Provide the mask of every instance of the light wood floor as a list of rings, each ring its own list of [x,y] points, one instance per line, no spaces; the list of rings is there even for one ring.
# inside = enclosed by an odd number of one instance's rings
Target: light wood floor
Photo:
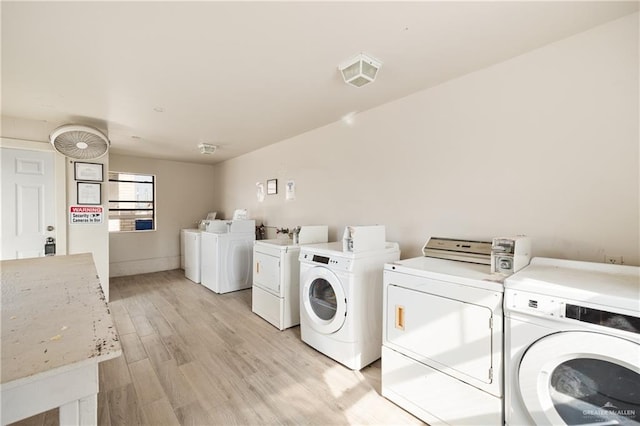
[[[351,371],[300,341],[299,326],[281,332],[251,311],[251,289],[220,295],[184,278],[183,271],[177,270],[128,277],[112,278],[110,282],[111,309],[123,347],[123,356],[100,364],[99,425],[252,425],[275,424],[341,425],[352,424],[400,425],[423,424],[419,420],[380,396],[380,360],[358,372]],[[57,425],[57,409],[16,423],[20,425]]]

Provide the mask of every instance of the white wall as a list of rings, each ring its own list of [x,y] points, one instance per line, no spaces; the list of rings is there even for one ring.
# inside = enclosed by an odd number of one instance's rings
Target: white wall
[[[205,218],[208,212],[214,210],[214,187],[215,183],[213,166],[181,162],[150,159],[110,154],[110,171],[152,174],[156,176],[156,221],[157,229],[153,231],[137,232],[109,233],[110,271],[112,277],[180,268],[179,231],[184,228],[194,228],[199,220]]]
[[[101,184],[101,204],[103,208],[103,221],[99,224],[69,224],[67,229],[68,249],[68,254],[92,253],[100,281],[108,301],[109,299],[109,278],[110,274],[109,269],[108,226],[108,200],[107,196],[108,186],[108,177],[107,172],[109,168],[109,156],[107,155],[99,159],[87,161],[86,162],[103,164],[103,181]],[[74,167],[75,167],[74,161],[66,158],[67,190],[67,196],[68,206],[77,205],[77,181],[75,181]],[[69,207],[64,214],[68,215]]]
[[[477,72],[357,115],[352,125],[338,122],[217,165],[215,180],[219,189],[215,204],[227,217],[238,207],[248,208],[252,217],[271,225],[328,224],[332,240],[341,236],[344,225],[380,223],[387,226],[387,239],[400,242],[403,258],[420,255],[420,248],[430,236],[482,239],[523,233],[533,237],[534,255],[603,262],[605,255],[623,255],[625,263],[639,265],[638,14],[634,14]],[[256,197],[256,183],[272,178],[279,179],[279,193],[258,204]],[[297,198],[289,202],[284,199],[284,182],[289,179],[296,181]]]

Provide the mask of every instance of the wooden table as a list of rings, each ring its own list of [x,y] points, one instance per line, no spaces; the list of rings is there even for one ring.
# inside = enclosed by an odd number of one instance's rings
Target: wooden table
[[[1,342],[0,377],[1,423],[4,425],[59,406],[60,425],[96,425],[97,420],[98,362],[121,356],[121,346],[96,270],[91,253],[4,261],[0,262],[1,274]]]

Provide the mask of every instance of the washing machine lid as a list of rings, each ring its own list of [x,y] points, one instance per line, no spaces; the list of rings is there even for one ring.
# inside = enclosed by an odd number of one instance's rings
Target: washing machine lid
[[[630,310],[638,311],[638,298],[640,294],[640,267],[631,266],[544,258],[538,257],[531,260],[531,264],[505,280],[505,289],[510,290],[524,291],[577,301],[595,303],[599,305]]]
[[[640,424],[640,401],[636,392],[640,387],[640,368],[638,361],[640,346],[637,342],[599,333],[579,331],[567,331],[549,335],[532,344],[523,356],[518,369],[517,384],[523,404],[536,424],[572,425],[605,424]]]

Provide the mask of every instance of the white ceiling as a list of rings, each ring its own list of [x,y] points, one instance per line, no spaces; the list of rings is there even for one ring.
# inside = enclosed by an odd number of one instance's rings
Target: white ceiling
[[[333,122],[350,113],[357,113],[523,53],[638,10],[638,2],[479,2],[265,2],[1,2],[3,137],[24,137],[26,123],[39,134],[28,137],[46,141],[51,130],[66,123],[95,125],[109,134],[112,153],[210,163],[225,160]],[[365,52],[384,62],[375,83],[358,89],[344,84],[336,65],[360,52]],[[198,143],[218,144],[219,149],[212,157],[199,154]]]

